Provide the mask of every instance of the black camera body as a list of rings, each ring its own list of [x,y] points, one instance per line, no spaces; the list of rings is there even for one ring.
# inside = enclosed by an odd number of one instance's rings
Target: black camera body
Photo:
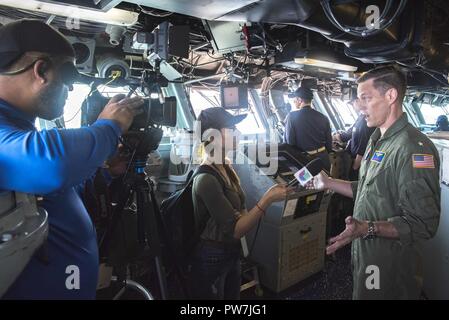
[[[162,103],[157,99],[146,98],[142,107],[142,113],[136,116],[128,131],[139,131],[152,126],[164,126],[175,127],[177,120],[177,104],[176,97],[166,97],[164,103]],[[109,101],[109,99],[100,94],[97,89],[83,101],[82,110],[82,125],[92,125],[97,119],[99,115]]]
[[[157,149],[162,138],[163,132],[160,126],[167,126],[172,127],[176,126],[177,120],[177,104],[176,97],[165,97],[163,103],[159,100],[160,94],[157,99],[145,98],[144,103],[141,108],[142,112],[135,117],[127,133],[121,138],[124,145],[130,152],[134,152],[136,157],[140,159],[146,157],[152,151]],[[87,98],[83,101],[82,108],[81,125],[88,126],[93,124],[109,101],[109,98],[103,96],[97,89],[97,86],[94,82],[91,86],[91,92]],[[148,87],[145,87],[144,93],[147,94]],[[149,86],[152,88],[158,83]]]
[[[151,126],[162,126],[175,127],[177,120],[177,115],[176,111],[177,105],[176,97],[166,97],[164,103],[162,103],[157,99],[144,99],[144,104],[142,107],[142,113],[136,116],[130,128],[130,131],[139,130]]]

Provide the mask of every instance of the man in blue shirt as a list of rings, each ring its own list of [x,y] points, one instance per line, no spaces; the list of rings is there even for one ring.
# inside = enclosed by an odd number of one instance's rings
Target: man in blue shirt
[[[0,27],[0,189],[40,195],[43,199],[40,204],[49,214],[49,230],[44,259],[37,255],[33,257],[25,269],[3,298],[12,299],[95,299],[98,274],[98,251],[94,227],[74,187],[93,175],[99,166],[116,151],[119,136],[127,130],[142,103],[141,98],[126,98],[118,96],[111,99],[92,126],[78,129],[64,130],[56,129],[37,131],[34,125],[36,117],[51,120],[62,115],[67,94],[73,83],[77,73],[74,63],[74,50],[62,34],[39,20],[21,20]]]
[[[328,118],[324,115],[311,107],[313,96],[312,92],[309,88],[301,87],[288,95],[293,106],[293,111],[287,116],[285,124],[285,135],[284,139],[286,143],[298,147],[302,152],[306,152],[312,158],[318,157],[323,161],[325,169],[329,171],[331,166],[328,152],[332,152],[332,139],[330,123]]]
[[[358,174],[364,154],[370,138],[371,134],[374,132],[375,128],[368,128],[366,121],[365,116],[360,113],[360,105],[357,98],[349,102],[358,115],[358,117],[353,125],[346,131],[341,131],[335,134],[333,138],[339,142],[348,142],[346,149],[349,153],[353,159],[350,171],[349,172],[349,180],[353,181],[358,180]]]
[[[436,122],[436,127],[434,130],[435,132],[442,131],[449,131],[449,121],[446,115],[439,115]]]

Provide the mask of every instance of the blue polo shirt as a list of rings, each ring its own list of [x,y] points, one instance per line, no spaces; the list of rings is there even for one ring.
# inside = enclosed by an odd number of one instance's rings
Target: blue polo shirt
[[[320,148],[325,147],[328,152],[332,152],[332,139],[331,128],[329,120],[325,115],[311,108],[311,106],[304,106],[302,109],[290,112],[286,119],[285,128],[284,141],[289,144],[297,146],[302,151],[312,151]]]
[[[364,154],[370,138],[375,129],[374,127],[372,128],[368,127],[364,116],[360,115],[356,120],[352,127],[351,127],[346,131],[340,133],[341,140],[344,142],[350,141],[349,142],[346,149],[347,149],[354,159],[357,155],[363,156]]]
[[[46,245],[46,259],[44,260],[35,255],[21,274],[5,295],[3,299],[95,299],[99,264],[95,228],[80,198],[74,188],[95,173],[96,169],[111,155],[116,151],[118,140],[122,129],[112,120],[98,120],[92,126],[78,129],[55,129],[38,131],[34,126],[35,119],[0,99],[0,190],[10,190],[43,196],[42,206],[49,214],[49,233]]]

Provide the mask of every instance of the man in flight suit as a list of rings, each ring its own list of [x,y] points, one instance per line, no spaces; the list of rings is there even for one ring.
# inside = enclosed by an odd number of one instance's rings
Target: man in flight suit
[[[128,98],[117,96],[111,99],[100,114],[97,121],[89,127],[66,130],[51,129],[38,131],[34,125],[37,117],[49,120],[61,117],[68,93],[76,79],[75,54],[73,47],[61,33],[39,20],[25,19],[0,26],[0,191],[4,190],[28,193],[42,196],[41,206],[48,212],[49,233],[46,244],[45,257],[34,256],[3,298],[10,299],[95,299],[98,280],[99,263],[95,229],[74,187],[93,175],[98,167],[116,151],[120,136],[127,131],[143,102],[141,98]]]
[[[423,134],[409,123],[402,108],[402,104],[406,89],[406,77],[393,67],[383,67],[366,72],[358,81],[358,95],[361,105],[361,112],[365,115],[368,127],[377,127],[371,138],[363,158],[358,181],[353,182],[331,179],[322,173],[316,176],[310,186],[319,189],[330,189],[349,197],[355,197],[354,216],[345,218],[346,228],[340,235],[330,239],[330,244],[326,251],[329,255],[352,241],[353,286],[353,299],[418,299],[421,291],[422,275],[420,268],[420,243],[433,237],[437,230],[440,214],[439,155],[433,143]]]
[[[303,87],[299,87],[296,91],[289,94],[289,98],[294,110],[287,116],[285,126],[285,134],[284,139],[286,143],[298,147],[301,151],[306,153],[313,158],[321,158],[324,164],[324,168],[329,171],[331,166],[328,152],[332,152],[332,137],[329,119],[321,113],[315,110],[311,106],[313,96],[312,92],[309,88]]]

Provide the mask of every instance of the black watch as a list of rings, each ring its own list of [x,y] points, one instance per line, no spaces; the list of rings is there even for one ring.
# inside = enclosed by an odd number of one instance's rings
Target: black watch
[[[374,222],[370,221],[368,221],[368,230],[367,234],[363,236],[364,241],[365,240],[368,240],[376,238],[376,236],[377,236],[375,227]]]

